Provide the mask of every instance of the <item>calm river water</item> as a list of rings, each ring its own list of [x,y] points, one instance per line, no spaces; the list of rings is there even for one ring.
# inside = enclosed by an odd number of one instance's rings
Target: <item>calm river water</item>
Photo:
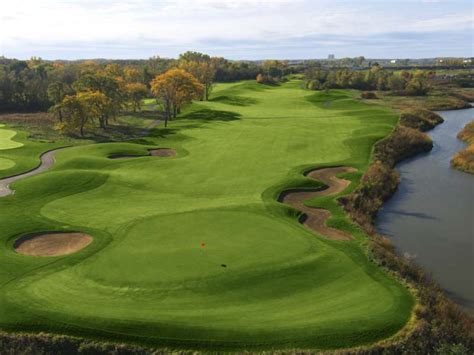
[[[463,148],[466,144],[456,138],[457,133],[470,121],[474,119],[474,108],[462,110],[439,112],[446,121],[429,132],[434,144],[432,151],[400,163],[397,167],[401,174],[401,183],[397,192],[384,206],[378,215],[377,228],[380,233],[390,237],[400,252],[410,254],[426,271],[431,272],[446,291],[450,297],[474,315],[474,176],[451,168],[450,161],[453,154]]]

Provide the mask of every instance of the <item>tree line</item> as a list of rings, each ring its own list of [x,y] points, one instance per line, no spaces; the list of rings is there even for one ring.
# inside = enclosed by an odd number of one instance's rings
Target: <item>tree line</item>
[[[254,63],[242,61],[231,61],[218,57],[212,57],[194,52],[187,52],[178,59],[172,59],[156,57],[152,57],[146,60],[103,60],[49,61],[34,57],[28,60],[9,59],[4,57],[0,57],[0,112],[24,112],[45,111],[57,102],[57,98],[48,94],[58,89],[47,90],[51,87],[63,86],[68,93],[73,92],[72,84],[76,81],[86,72],[103,70],[107,66],[134,71],[134,82],[143,84],[150,88],[150,83],[156,76],[165,72],[170,68],[178,66],[185,60],[189,62],[187,69],[196,74],[196,69],[191,67],[201,54],[207,63],[212,63],[213,80],[219,82],[228,82],[242,80],[255,79],[261,67]],[[140,91],[138,87],[134,87],[136,91]],[[206,75],[210,74],[209,70]]]
[[[307,89],[314,90],[321,90],[338,88],[343,89],[374,90],[390,90],[395,93],[400,95],[417,96],[426,95],[430,90],[432,86],[431,84],[436,75],[434,71],[419,70],[398,72],[383,69],[379,65],[375,64],[369,70],[353,70],[346,68],[335,70],[328,70],[317,67],[308,68],[305,72],[305,85]]]
[[[58,120],[57,128],[70,133],[77,132],[83,135],[85,130],[90,127],[107,128],[120,111],[128,110],[139,111],[143,98],[154,96],[163,107],[165,121],[165,125],[180,112],[182,106],[192,100],[208,100],[214,81],[231,81],[255,78],[261,69],[259,65],[242,61],[238,62],[210,56],[202,53],[189,51],[180,55],[178,59],[169,59],[154,57],[147,60],[118,60],[48,61],[33,57],[29,60],[19,60],[0,57],[0,112],[24,112],[47,111],[54,113]]]
[[[288,74],[304,73],[304,84],[307,89],[318,90],[337,88],[349,88],[363,90],[390,90],[401,95],[425,95],[431,88],[436,73],[432,71],[418,70],[396,72],[384,69],[375,62],[370,69],[356,70],[347,68],[331,69],[323,68],[321,64],[310,62],[292,66],[288,61],[270,60],[258,62],[232,61],[197,52],[188,51],[182,54],[176,59],[153,57],[146,60],[113,60],[49,61],[33,58],[25,61],[0,57],[0,112],[37,111],[51,111],[57,118],[57,128],[66,132],[84,135],[85,129],[97,127],[105,130],[121,111],[140,111],[142,100],[147,97],[155,97],[162,107],[165,125],[179,114],[182,107],[193,100],[208,100],[215,81],[220,82],[248,79],[253,79],[262,84],[276,84],[285,80]],[[362,61],[361,57],[353,60]],[[468,85],[473,79],[468,78]]]

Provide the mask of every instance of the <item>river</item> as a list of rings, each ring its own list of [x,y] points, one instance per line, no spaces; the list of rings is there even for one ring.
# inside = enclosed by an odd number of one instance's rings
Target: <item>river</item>
[[[432,151],[404,161],[396,166],[401,174],[401,183],[398,190],[379,212],[376,225],[379,233],[390,237],[399,252],[409,255],[438,281],[452,299],[474,316],[474,176],[451,168],[449,159],[458,151],[467,145],[455,137],[468,121],[474,120],[474,108],[460,110],[438,112],[446,121],[428,133],[432,139],[434,144]]]

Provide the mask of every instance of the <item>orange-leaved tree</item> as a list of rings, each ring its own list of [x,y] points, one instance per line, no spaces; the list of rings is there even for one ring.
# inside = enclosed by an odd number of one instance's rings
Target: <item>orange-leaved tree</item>
[[[203,85],[204,89],[202,99],[207,101],[211,92],[214,79],[216,71],[214,63],[211,60],[203,61],[181,60],[179,67],[190,73]]]
[[[125,84],[125,89],[128,99],[132,106],[133,111],[140,110],[141,106],[141,100],[147,96],[148,94],[148,88],[144,84],[137,82],[131,82],[133,83],[129,83]]]
[[[77,130],[79,130],[81,136],[84,136],[84,131],[85,127],[93,125],[94,121],[100,122],[105,114],[110,104],[110,100],[106,95],[99,91],[87,91],[83,92],[79,92],[74,95],[66,95],[60,104],[56,105],[57,109],[62,110],[64,120],[57,126],[58,129],[70,132]]]
[[[182,106],[183,105],[190,102],[195,99],[200,99],[202,96],[204,88],[202,84],[191,74],[182,69],[175,68],[169,70],[163,74],[156,76],[151,83],[151,92],[163,103],[165,116],[165,127],[167,127],[168,120],[176,116]]]

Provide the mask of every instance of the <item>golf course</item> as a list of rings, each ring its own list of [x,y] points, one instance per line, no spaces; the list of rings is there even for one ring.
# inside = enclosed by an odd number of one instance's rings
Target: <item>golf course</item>
[[[352,90],[303,90],[301,80],[294,78],[276,85],[257,84],[254,80],[216,84],[208,101],[194,101],[167,125],[154,124],[146,135],[121,142],[79,144],[57,141],[42,142],[28,138],[28,132],[5,126],[0,127],[0,191],[5,178],[17,177],[3,184],[4,193],[0,199],[0,329],[13,332],[46,332],[177,349],[220,350],[334,349],[371,344],[394,336],[409,323],[416,299],[405,285],[370,259],[367,250],[368,237],[346,217],[336,199],[354,190],[369,164],[374,143],[391,133],[398,120],[398,114],[387,107],[362,102]],[[158,117],[122,119],[147,128]],[[156,102],[148,100],[144,108]]]

